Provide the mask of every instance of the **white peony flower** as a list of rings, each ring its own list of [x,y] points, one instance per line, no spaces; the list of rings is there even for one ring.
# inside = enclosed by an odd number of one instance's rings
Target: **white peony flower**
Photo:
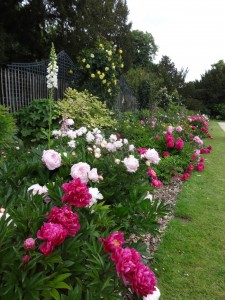
[[[91,180],[93,182],[98,182],[99,180],[99,176],[97,172],[97,168],[95,168],[91,169],[88,173],[88,177],[90,181]]]
[[[46,185],[42,186],[38,184],[33,184],[35,185],[30,186],[27,191],[32,191],[32,195],[36,195],[37,194],[39,195],[46,194],[48,191],[47,187],[45,186]]]
[[[76,142],[73,140],[72,140],[68,142],[67,145],[72,148],[75,148],[76,146]]]
[[[91,207],[93,204],[97,203],[97,200],[101,200],[103,199],[103,195],[99,192],[98,188],[91,188],[90,186],[89,191],[89,192],[92,196],[91,201],[90,199],[90,204],[87,206]]]

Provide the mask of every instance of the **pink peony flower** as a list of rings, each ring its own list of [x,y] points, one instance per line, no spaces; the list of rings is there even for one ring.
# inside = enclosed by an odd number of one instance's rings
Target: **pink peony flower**
[[[22,262],[23,264],[27,264],[30,260],[30,256],[28,255],[24,255],[22,258]]]
[[[71,236],[75,236],[78,231],[80,230],[79,217],[77,213],[72,211],[73,210],[69,207],[65,205],[63,207],[59,208],[56,206],[55,206],[51,209],[50,213],[46,215],[47,220],[48,218],[48,222],[50,222],[60,224],[67,230],[67,234]]]
[[[124,234],[121,232],[115,231],[117,232],[115,232],[107,237],[106,239],[102,238],[99,239],[99,241],[104,243],[104,250],[106,253],[111,252],[115,252],[118,247],[122,247],[123,243],[125,242],[124,239]]]
[[[53,170],[61,166],[61,154],[53,150],[49,149],[50,150],[45,150],[43,151],[42,160],[46,166],[49,170]]]
[[[39,248],[42,253],[47,256],[48,255],[52,253],[55,247],[53,243],[48,241],[43,243],[42,243]]]
[[[40,245],[40,250],[43,254],[47,255],[51,253],[54,249],[54,247],[61,244],[65,239],[68,233],[66,229],[60,224],[54,223],[48,222],[50,223],[45,223],[37,233],[37,238],[47,241]]]
[[[139,148],[138,147],[137,152],[142,155],[146,153],[147,152],[147,148]]]
[[[159,140],[157,139],[159,139],[159,135],[157,134],[155,135],[155,139]]]
[[[200,162],[204,162],[205,160],[205,158],[201,157],[200,160]]]
[[[74,179],[68,183],[64,183],[62,186],[62,188],[66,193],[62,198],[62,202],[67,202],[71,205],[73,205],[77,207],[84,207],[89,205],[90,204],[90,200],[92,197],[88,190],[88,189],[86,184],[81,182],[80,178],[75,178],[77,179]]]
[[[130,248],[126,247],[127,248],[117,248],[115,252],[111,254],[111,257],[112,261],[116,263],[116,266],[117,274],[122,276],[122,280],[126,286],[127,281],[131,282],[132,281],[132,277],[135,271],[138,264],[139,262],[140,264],[141,257],[140,253],[135,250],[134,248]]]
[[[132,277],[131,286],[132,290],[136,292],[138,295],[145,296],[145,297],[150,294],[151,294],[155,291],[155,287],[157,284],[157,282],[154,274],[152,270],[148,269],[150,268],[148,267],[142,263],[139,263],[136,267],[136,269]]]
[[[184,181],[190,178],[190,174],[189,173],[185,173],[181,176],[181,180]]]
[[[123,162],[125,166],[127,171],[131,173],[132,173],[136,172],[139,166],[139,160],[137,159],[132,155],[131,155],[127,158],[128,157],[124,158]]]
[[[158,187],[159,187],[163,185],[161,181],[157,179],[153,179],[151,184],[153,185],[151,186]]]
[[[35,248],[35,240],[32,238],[27,238],[24,242],[24,244],[23,245],[25,250],[34,250]]]
[[[88,173],[91,169],[89,164],[81,162],[80,162],[76,164],[75,164],[71,167],[71,171],[70,176],[71,174],[72,178],[77,179],[75,178],[80,178],[81,182],[83,183],[87,183],[88,181]]]
[[[176,131],[180,133],[182,130],[183,130],[181,126],[177,126],[176,129]]]
[[[166,152],[163,152],[163,157],[167,157],[170,153],[168,151],[164,151]]]
[[[154,179],[158,178],[157,177],[156,173],[153,169],[149,169],[146,173],[151,177]]]
[[[201,172],[202,171],[204,170],[205,166],[202,162],[199,162],[197,165],[196,170]]]
[[[175,146],[177,150],[182,150],[184,146],[184,142],[183,141],[179,136],[176,142]]]
[[[190,173],[194,170],[194,165],[190,164],[188,167],[187,172]]]
[[[174,148],[174,143],[175,145],[174,138],[172,135],[168,134],[165,135],[166,141],[166,147],[169,148]]]

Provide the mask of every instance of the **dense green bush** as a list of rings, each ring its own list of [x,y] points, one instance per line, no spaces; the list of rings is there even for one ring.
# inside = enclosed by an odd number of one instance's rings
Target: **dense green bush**
[[[8,108],[2,105],[0,105],[0,143],[1,147],[5,147],[11,143],[14,135],[16,134],[17,129],[15,120],[12,114],[10,114]]]
[[[20,137],[27,141],[36,142],[36,143],[41,141],[47,139],[47,134],[46,134],[49,124],[49,99],[36,99],[31,101],[31,103],[27,106],[22,108],[19,112],[15,114],[17,119],[17,125],[19,129],[19,137]],[[53,111],[55,110],[56,104],[54,101],[53,106]],[[53,119],[56,119],[56,116],[53,112]]]
[[[100,101],[98,97],[94,96],[87,91],[79,92],[75,89],[68,88],[65,93],[64,99],[57,102],[57,112],[58,116],[64,119],[71,118],[75,121],[76,128],[83,126],[87,126],[91,128],[95,128],[96,127],[100,128],[107,127],[111,127],[116,125],[116,121],[112,118],[113,116],[113,112],[106,108],[106,105]]]

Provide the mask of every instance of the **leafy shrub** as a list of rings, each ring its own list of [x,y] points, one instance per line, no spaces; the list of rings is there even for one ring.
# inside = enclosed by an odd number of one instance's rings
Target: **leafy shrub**
[[[191,98],[187,98],[185,101],[185,106],[186,104],[187,109],[197,112],[206,112],[206,108],[202,101],[198,99]]]
[[[30,141],[33,142],[39,142],[40,140],[47,139],[46,132],[48,128],[49,124],[49,100],[47,99],[36,99],[31,101],[31,102],[28,106],[24,107],[17,113],[16,112],[17,123],[19,130],[20,137]],[[55,106],[56,108],[56,103],[53,103],[53,111]],[[55,117],[57,116],[53,115],[53,119],[57,118]]]
[[[115,126],[116,121],[112,119],[113,113],[108,109],[107,109],[105,104],[100,101],[98,97],[94,96],[87,91],[79,92],[76,89],[68,88],[65,93],[65,96],[63,100],[58,101],[57,106],[57,115],[65,119],[70,118],[74,119],[76,127],[87,126],[93,128],[97,127],[99,128]]]
[[[0,105],[0,143],[1,147],[5,147],[12,142],[12,138],[15,134],[17,130],[16,125],[15,119],[14,119],[13,115],[9,113],[8,108],[2,105]]]

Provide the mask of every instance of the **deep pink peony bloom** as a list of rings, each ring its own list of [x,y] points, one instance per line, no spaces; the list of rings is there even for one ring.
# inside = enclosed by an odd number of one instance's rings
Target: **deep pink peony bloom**
[[[137,151],[138,153],[143,155],[144,154],[147,152],[147,148],[138,148]]]
[[[146,173],[154,179],[158,178],[157,177],[156,173],[153,169],[149,169]]]
[[[163,185],[161,181],[157,179],[153,179],[152,182],[152,186],[157,187],[159,187]]]
[[[190,173],[194,170],[194,165],[190,164],[188,167],[187,172]]]
[[[184,181],[190,178],[190,174],[189,173],[185,173],[181,176],[181,180]]]
[[[205,160],[205,158],[201,157],[200,160],[200,162],[204,162]]]
[[[51,243],[54,246],[60,245],[65,239],[68,233],[66,229],[60,224],[54,223],[48,222],[50,223],[45,223],[37,233],[37,238],[44,240]]]
[[[184,146],[184,142],[183,141],[179,136],[176,142],[175,146],[177,150],[182,150]]]
[[[164,151],[166,152],[163,152],[163,157],[167,157],[170,153],[168,151]]]
[[[168,134],[165,135],[166,141],[166,147],[169,148],[174,148],[175,142],[174,141],[174,137],[172,135]]]
[[[111,252],[115,252],[115,251],[118,247],[122,247],[123,243],[125,242],[124,239],[124,234],[121,232],[115,231],[117,232],[115,232],[107,237],[106,239],[102,238],[99,239],[99,241],[104,243],[104,250],[106,253]]]
[[[134,248],[130,248],[126,247],[127,248],[117,248],[115,252],[111,254],[111,258],[116,264],[117,275],[121,275],[121,276],[125,285],[126,285],[127,281],[131,282],[132,281],[132,277],[135,271],[138,264],[140,263],[141,257],[140,253],[135,250]]]
[[[146,296],[153,293],[155,291],[155,287],[157,284],[157,282],[154,274],[152,270],[148,267],[142,263],[139,263],[137,266],[135,271],[132,277],[131,286],[132,290],[136,292],[137,294],[142,296]]]
[[[34,250],[35,248],[35,240],[32,238],[27,238],[24,242],[23,246],[24,244],[24,249],[27,250]]]
[[[63,207],[59,208],[56,206],[55,206],[51,209],[50,213],[46,215],[46,217],[48,220],[48,222],[57,223],[62,225],[67,231],[68,235],[73,236],[75,236],[78,231],[80,230],[79,217],[77,213],[72,211],[73,210],[65,205]]]
[[[197,165],[196,170],[199,171],[203,171],[205,167],[206,166],[202,163],[200,161]]]
[[[68,183],[64,183],[62,186],[62,188],[66,193],[62,198],[62,202],[67,202],[71,205],[73,205],[77,207],[84,207],[89,205],[92,197],[88,190],[88,188],[86,184],[81,182],[80,178],[75,178],[77,179],[74,179]]]
[[[159,135],[157,134],[155,135],[155,139],[159,140],[157,139],[159,139]]]
[[[23,264],[27,264],[30,260],[30,256],[28,255],[24,255],[22,258],[22,260]]]
[[[49,241],[42,243],[39,248],[42,253],[47,256],[48,255],[52,253],[55,247],[53,243]]]

